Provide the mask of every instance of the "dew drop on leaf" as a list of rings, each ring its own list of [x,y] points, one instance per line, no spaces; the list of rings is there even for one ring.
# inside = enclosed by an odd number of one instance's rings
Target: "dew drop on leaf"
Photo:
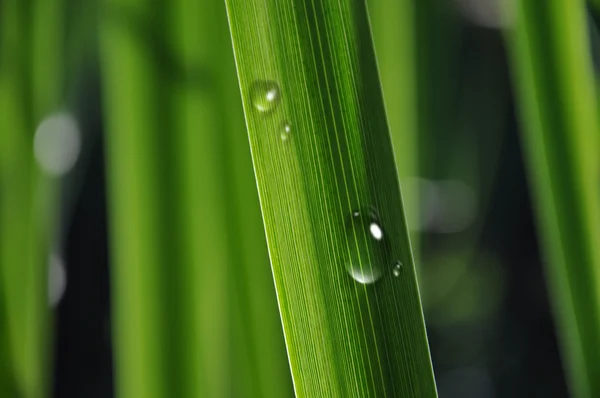
[[[362,284],[372,284],[381,278],[384,273],[384,265],[389,264],[387,261],[387,238],[375,212],[371,210],[364,211],[354,211],[347,225],[348,256],[346,264],[346,268],[353,279]]]
[[[251,102],[254,108],[261,113],[268,113],[274,110],[280,102],[280,89],[277,83],[273,81],[263,80],[259,80],[254,82],[250,90]]]
[[[287,121],[285,121],[282,125],[280,134],[281,140],[285,142],[286,141],[290,138],[291,128],[291,124]]]
[[[393,268],[392,272],[395,277],[399,277],[404,266],[402,262],[400,261],[396,261]]]

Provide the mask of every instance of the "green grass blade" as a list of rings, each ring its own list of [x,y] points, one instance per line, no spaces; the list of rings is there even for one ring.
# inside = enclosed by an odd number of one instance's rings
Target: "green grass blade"
[[[195,294],[187,299],[201,304],[195,330],[200,331],[197,341],[202,345],[197,356],[204,381],[197,392],[198,396],[237,396],[278,397],[291,395],[291,384],[269,265],[247,141],[229,36],[224,1],[214,0],[201,3],[184,0],[174,3],[176,17],[172,20],[173,46],[178,57],[177,61],[187,73],[185,83],[176,87],[175,102],[177,129],[183,133],[179,147],[186,148],[181,157],[185,191],[182,195],[183,217],[192,219],[186,234],[191,252],[186,264],[199,273],[187,290]],[[230,383],[233,374],[241,382]],[[198,288],[201,280],[203,288]]]
[[[436,393],[413,263],[401,201],[396,172],[364,2],[341,0],[312,1],[228,0],[227,5],[243,100],[273,271],[297,396],[342,397],[386,396],[391,397],[435,397]],[[380,224],[385,234],[380,240],[369,238],[371,223]],[[358,283],[347,269],[363,281],[380,278],[373,283]],[[395,269],[395,261],[401,261],[405,266]]]
[[[508,34],[509,45],[512,51],[515,80],[522,107],[523,140],[530,171],[530,179],[537,205],[539,230],[543,240],[547,263],[547,275],[551,297],[560,334],[560,341],[572,392],[577,397],[600,397],[600,379],[596,376],[600,365],[600,222],[600,203],[598,199],[598,129],[593,75],[587,37],[585,8],[583,1],[557,0],[542,2],[531,0],[521,0],[515,3],[516,25]]]
[[[31,78],[35,93],[33,107],[34,117],[38,122],[50,112],[55,111],[62,105],[65,84],[64,83],[65,74],[64,67],[64,48],[66,40],[65,35],[65,21],[67,0],[33,0],[31,29],[32,33],[32,53],[31,62],[32,74]]]
[[[3,300],[5,307],[5,330],[7,355],[12,361],[6,364],[15,384],[20,384],[24,378],[22,370],[23,348],[22,340],[16,338],[23,332],[21,315],[23,307],[19,290],[23,285],[24,273],[20,263],[28,233],[30,193],[29,179],[32,165],[27,136],[28,124],[26,111],[29,95],[27,69],[23,67],[27,64],[27,41],[23,40],[23,28],[26,17],[24,8],[14,1],[2,2],[2,9],[0,13],[0,34],[2,49],[0,61],[0,104],[1,137],[0,150],[1,171],[0,224],[0,264]]]
[[[232,262],[226,219],[228,204],[224,194],[227,166],[223,158],[226,137],[219,111],[221,105],[218,100],[220,82],[215,77],[213,63],[220,58],[217,15],[222,4],[211,1],[202,2],[183,0],[172,3],[173,18],[169,21],[176,63],[182,65],[184,81],[173,88],[173,123],[176,127],[176,145],[180,150],[181,185],[183,190],[181,197],[181,225],[185,228],[184,237],[188,240],[182,252],[188,254],[182,264],[187,267],[186,272],[190,277],[181,279],[185,286],[182,290],[190,294],[180,303],[197,303],[187,308],[193,312],[186,315],[192,322],[184,327],[190,334],[184,340],[189,342],[187,360],[192,361],[186,370],[191,372],[186,379],[199,381],[194,387],[187,390],[185,396],[208,396],[213,397],[228,396],[230,387],[228,370],[230,366],[230,354],[228,346],[230,335],[228,312],[230,297],[228,290],[228,264]],[[197,81],[192,80],[196,75]]]
[[[107,155],[109,176],[113,267],[117,384],[118,397],[144,396],[221,397],[234,396],[281,397],[292,391],[279,320],[268,262],[250,162],[223,1],[202,2],[183,0],[161,3],[120,0],[109,2],[102,22],[101,43],[108,132]]]
[[[439,163],[438,159],[444,159],[444,150],[437,144],[440,134],[455,134],[455,109],[452,105],[461,91],[457,87],[459,71],[460,26],[454,15],[454,3],[434,0],[413,1],[415,19],[416,59],[416,85],[418,121],[419,130],[418,135],[418,143],[420,150],[419,166],[420,176],[424,178],[440,178]]]
[[[61,34],[63,26],[59,17],[64,10],[60,1],[44,1],[24,2],[11,0],[2,3],[1,15],[0,96],[0,115],[2,130],[0,141],[0,267],[5,306],[6,330],[11,361],[10,366],[14,385],[21,396],[35,398],[44,396],[50,384],[49,358],[51,346],[50,316],[47,299],[48,250],[57,206],[56,181],[41,174],[33,156],[33,139],[36,126],[50,112],[56,110],[62,97],[62,57]],[[52,10],[52,15],[48,16],[47,7]]]
[[[293,388],[282,329],[259,204],[256,182],[254,176],[235,65],[228,26],[225,4],[222,0],[215,0],[220,6],[218,16],[220,55],[218,62],[213,62],[214,67],[218,69],[224,95],[222,108],[226,110],[227,149],[223,154],[226,172],[226,197],[230,198],[228,223],[232,239],[230,275],[232,298],[231,327],[234,331],[232,347],[232,365],[230,370],[236,377],[232,393],[232,397],[279,398],[293,397]]]
[[[168,128],[163,121],[166,107],[159,100],[163,89],[160,71],[147,42],[149,38],[142,35],[138,27],[142,22],[154,26],[161,13],[149,2],[113,1],[107,3],[101,26],[101,53],[107,133],[107,173],[109,197],[111,250],[111,270],[116,380],[116,394],[120,397],[144,396],[149,398],[166,396],[168,389],[169,364],[166,349],[166,322],[165,307],[171,303],[162,285],[164,264],[172,264],[169,249],[173,243],[169,234],[171,226],[161,217],[170,204],[161,192],[166,191],[164,183],[170,163],[161,152],[161,139],[166,140]]]
[[[14,390],[14,377],[13,373],[9,338],[7,325],[8,320],[5,314],[5,303],[3,290],[0,290],[0,321],[3,326],[0,330],[0,393],[4,396],[14,396],[17,394]],[[0,282],[0,287],[4,286],[1,281]]]

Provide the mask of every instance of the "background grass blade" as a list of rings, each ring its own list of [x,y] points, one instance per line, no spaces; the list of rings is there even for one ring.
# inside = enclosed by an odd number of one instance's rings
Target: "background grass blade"
[[[411,254],[367,18],[365,4],[360,1],[314,1],[228,0],[227,4],[241,88],[278,297],[297,396],[344,397],[374,396],[435,397],[436,393]],[[359,284],[351,275],[364,282],[381,277],[372,284]],[[378,224],[383,229],[383,237],[376,232]],[[369,231],[375,224],[375,239]],[[396,260],[404,264],[395,269]]]
[[[3,299],[5,306],[7,346],[9,350],[12,382],[19,395],[26,398],[44,397],[50,384],[49,373],[50,344],[51,339],[47,293],[47,267],[51,235],[54,229],[58,195],[56,181],[41,173],[34,159],[33,140],[36,127],[43,119],[60,106],[63,95],[62,47],[64,31],[61,16],[64,11],[62,0],[24,2],[8,0],[0,5],[1,30],[0,87],[0,117],[2,121],[0,179],[0,265]]]
[[[223,1],[200,2],[185,0],[158,3],[116,0],[107,3],[102,24],[102,56],[108,127],[108,155],[113,267],[113,288],[117,369],[117,394],[122,397],[143,396],[221,397],[234,396],[278,397],[290,395],[291,385],[274,295],[263,232],[258,213],[257,195],[251,167],[225,14]]]
[[[419,100],[417,78],[418,59],[416,25],[416,12],[417,2],[401,0],[369,0],[368,4],[372,23],[374,41],[383,89],[393,147],[396,154],[396,163],[400,179],[419,177],[419,119],[418,108]],[[403,194],[405,209],[409,223],[412,221],[419,222],[419,190],[404,190]],[[414,256],[419,258],[419,232],[411,233],[411,242]]]
[[[169,381],[174,374],[171,366],[177,366],[173,353],[168,351],[167,342],[176,337],[167,333],[181,327],[174,318],[168,319],[167,308],[177,308],[171,290],[174,276],[170,271],[177,271],[180,267],[179,258],[174,256],[178,220],[173,185],[173,158],[168,146],[172,136],[166,133],[172,130],[168,124],[168,87],[150,43],[156,40],[158,49],[162,38],[164,44],[165,28],[161,18],[165,10],[149,2],[111,1],[106,3],[101,28],[101,55],[104,89],[104,110],[107,122],[107,155],[111,250],[111,269],[116,381],[116,394],[120,397],[144,396],[149,398],[165,396],[170,390]]]
[[[538,212],[538,222],[546,254],[548,279],[571,389],[575,397],[600,397],[600,381],[596,375],[600,365],[600,261],[600,202],[598,198],[599,142],[594,83],[588,45],[585,8],[582,1],[555,0],[543,3],[532,0],[516,1],[516,25],[508,34],[518,92],[523,110],[521,116],[525,131],[523,136]]]
[[[176,16],[171,22],[176,57],[186,74],[184,84],[176,85],[174,103],[178,131],[183,133],[178,147],[186,149],[182,157],[183,217],[192,219],[186,234],[191,252],[186,264],[199,273],[186,290],[195,294],[186,300],[202,303],[196,320],[197,344],[201,344],[202,372],[205,378],[196,396],[235,396],[278,397],[291,395],[291,384],[262,225],[260,219],[256,188],[253,177],[239,93],[236,82],[224,2],[217,0],[201,3],[183,0],[174,6]],[[239,382],[231,383],[233,373]],[[198,289],[200,279],[204,288]]]
[[[16,392],[14,388],[14,378],[12,366],[11,352],[10,351],[8,331],[6,327],[0,329],[0,391],[3,395],[10,396],[15,396]],[[0,294],[0,320],[3,325],[7,325],[8,320],[5,315],[5,304],[3,294]]]

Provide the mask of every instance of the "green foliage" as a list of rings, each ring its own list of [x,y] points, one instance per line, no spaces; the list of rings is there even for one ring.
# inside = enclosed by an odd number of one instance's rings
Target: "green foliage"
[[[401,201],[392,149],[364,3],[351,1],[324,1],[228,0],[227,4],[243,100],[273,271],[297,396],[344,397],[384,396],[405,397],[435,397],[436,393],[410,246]]]
[[[63,95],[62,44],[62,21],[60,17],[64,9],[60,0],[23,2],[16,0],[7,0],[0,4],[0,205],[0,292],[3,296],[5,328],[3,335],[7,358],[5,365],[14,388],[25,398],[45,397],[48,384],[49,342],[51,338],[46,286],[49,237],[55,223],[57,193],[56,182],[40,174],[33,157],[33,137],[37,124],[47,115],[58,108]],[[1,394],[13,394],[2,390]]]
[[[108,125],[108,169],[110,196],[112,271],[116,350],[117,392],[120,397],[225,397],[229,396],[270,397],[290,396],[292,389],[270,272],[243,122],[223,1],[200,2],[184,0],[164,3],[115,0],[107,3],[101,27],[102,61]]]
[[[514,28],[507,34],[512,52],[516,87],[520,96],[524,131],[523,140],[529,164],[530,181],[534,189],[539,228],[544,244],[551,297],[555,312],[571,390],[576,397],[600,397],[600,381],[596,375],[600,366],[600,256],[600,202],[598,198],[599,142],[593,74],[586,28],[586,13],[583,1],[557,0],[542,3],[534,0],[521,0],[516,3]]]

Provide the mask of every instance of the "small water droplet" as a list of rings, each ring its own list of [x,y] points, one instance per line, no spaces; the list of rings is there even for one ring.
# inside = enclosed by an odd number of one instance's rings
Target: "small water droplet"
[[[285,121],[282,126],[280,135],[282,140],[282,141],[286,141],[290,138],[291,130],[291,124],[287,121]]]
[[[404,266],[402,262],[400,261],[396,261],[393,268],[393,274],[395,277],[399,277]]]
[[[254,81],[250,91],[251,101],[254,107],[261,113],[267,113],[274,110],[280,101],[280,89],[277,83],[273,81],[263,80]]]
[[[364,211],[353,211],[347,228],[349,249],[346,268],[350,275],[358,282],[362,284],[370,284],[375,282],[382,277],[384,270],[384,264],[390,264],[387,260],[387,245],[385,232],[380,223],[376,213],[372,210]]]

